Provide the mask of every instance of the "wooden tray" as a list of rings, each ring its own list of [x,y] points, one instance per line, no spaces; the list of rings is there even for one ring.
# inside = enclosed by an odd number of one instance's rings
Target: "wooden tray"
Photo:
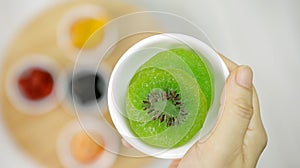
[[[56,146],[57,137],[64,126],[70,121],[77,118],[69,112],[60,104],[53,110],[47,113],[40,115],[29,115],[19,111],[9,99],[6,93],[6,82],[8,78],[9,69],[19,60],[25,58],[29,55],[34,54],[45,54],[59,65],[58,71],[62,70],[70,65],[74,64],[57,45],[57,26],[59,21],[66,11],[74,6],[87,3],[91,4],[100,5],[109,11],[113,18],[121,16],[128,13],[139,11],[135,7],[119,2],[103,0],[85,0],[62,4],[52,7],[40,14],[28,24],[18,33],[8,49],[4,59],[0,77],[1,77],[1,95],[3,111],[4,123],[9,130],[11,135],[20,148],[45,167],[62,167],[57,155]],[[131,46],[138,41],[153,34],[154,33],[144,33],[128,37],[118,42],[108,58],[104,61],[113,68],[120,56]],[[125,157],[119,155],[113,167],[142,167],[155,159],[150,157],[138,158]],[[106,119],[112,124],[108,112],[105,113]],[[121,150],[129,150],[121,146]]]

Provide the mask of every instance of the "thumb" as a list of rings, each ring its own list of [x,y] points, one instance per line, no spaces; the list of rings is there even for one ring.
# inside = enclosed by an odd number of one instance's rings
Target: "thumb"
[[[222,94],[220,111],[221,115],[217,123],[214,133],[217,142],[219,139],[224,145],[224,143],[228,145],[233,144],[237,144],[242,141],[247,130],[252,116],[253,110],[253,105],[252,101],[253,91],[252,85],[253,75],[252,70],[247,66],[240,66],[234,70],[230,75],[227,80]]]

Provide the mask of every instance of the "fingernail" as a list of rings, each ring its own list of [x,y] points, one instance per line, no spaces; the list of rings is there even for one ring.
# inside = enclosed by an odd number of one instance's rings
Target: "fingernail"
[[[246,66],[240,66],[238,70],[236,79],[238,84],[242,86],[247,88],[251,88],[252,86],[252,82],[253,76],[252,69],[251,71],[250,67]]]

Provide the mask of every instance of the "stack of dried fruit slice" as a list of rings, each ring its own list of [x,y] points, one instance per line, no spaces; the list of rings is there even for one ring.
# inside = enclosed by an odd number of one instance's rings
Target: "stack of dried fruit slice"
[[[127,117],[132,130],[141,140],[150,145],[162,148],[169,148],[178,147],[184,144],[193,138],[196,133],[202,128],[207,112],[212,102],[213,88],[213,80],[208,68],[204,61],[198,54],[191,50],[180,48],[176,48],[158,53],[140,67],[131,80],[127,91],[126,104]]]

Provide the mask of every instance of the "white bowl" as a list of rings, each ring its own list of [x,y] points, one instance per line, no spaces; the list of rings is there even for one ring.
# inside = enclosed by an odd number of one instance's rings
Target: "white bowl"
[[[113,71],[109,82],[108,91],[108,105],[111,117],[118,131],[125,140],[135,148],[144,153],[158,158],[173,159],[182,157],[195,142],[210,132],[214,125],[217,119],[221,93],[227,77],[229,73],[225,64],[215,51],[203,42],[193,37],[181,34],[160,34],[144,39],[133,46],[120,58]],[[203,56],[203,59],[208,66],[213,76],[214,85],[213,87],[214,91],[213,102],[209,110],[202,129],[188,142],[182,146],[175,148],[167,149],[157,148],[147,144],[140,140],[132,131],[126,119],[126,105],[125,100],[128,85],[139,67],[153,56],[162,51],[172,49],[175,48],[188,48],[193,50]]]
[[[75,113],[79,117],[87,115],[98,115],[107,112],[107,89],[108,85],[109,73],[111,72],[111,68],[107,65],[102,63],[101,66],[96,65],[84,65],[80,64],[73,66],[73,65],[67,68],[67,75],[64,80],[64,90],[67,92],[65,101],[63,103],[64,108],[69,112],[73,114]],[[75,95],[73,86],[74,85],[70,86],[70,82],[74,80],[74,78],[81,76],[85,75],[83,74],[98,74],[103,79],[104,85],[102,96],[99,100],[92,101],[86,104],[82,104],[76,95]],[[92,89],[94,88],[89,88]]]
[[[74,6],[66,12],[60,21],[57,28],[57,41],[58,45],[68,58],[73,61],[77,63],[84,64],[94,64],[96,59],[102,59],[102,57],[99,57],[99,53],[106,51],[110,44],[118,39],[118,32],[117,28],[113,25],[107,23],[102,27],[95,31],[88,40],[90,40],[93,35],[102,29],[104,31],[103,38],[98,45],[92,48],[86,48],[85,44],[82,48],[76,48],[72,43],[70,35],[70,29],[75,22],[79,20],[88,18],[99,19],[99,17],[103,17],[111,20],[110,14],[106,11],[104,7],[99,6],[86,3],[88,4]]]
[[[120,138],[115,132],[109,125],[109,124],[102,120],[91,117],[86,117],[84,118],[80,118],[80,120],[73,120],[71,121],[63,127],[57,139],[57,151],[58,157],[63,166],[67,168],[77,168],[81,167],[90,168],[95,168],[100,167],[107,168],[112,166],[116,160],[119,149],[120,143]],[[71,142],[73,137],[78,133],[82,132],[82,131],[86,132],[98,145],[98,141],[97,136],[101,137],[105,145],[105,149],[103,153],[95,160],[89,163],[84,164],[80,162],[74,158],[71,152]],[[91,136],[95,134],[95,137]]]
[[[64,76],[64,72],[62,68],[55,61],[51,59],[47,56],[42,54],[37,54],[33,55],[29,55],[19,60],[13,65],[11,67],[8,72],[5,88],[8,98],[15,108],[21,112],[30,115],[41,115],[51,111],[57,107],[61,102],[65,95],[65,91],[62,88],[62,80]],[[18,79],[24,72],[31,68],[39,68],[45,70],[49,72],[53,78],[54,82],[54,87],[53,85],[52,92],[48,96],[42,99],[34,101],[28,99],[23,95],[18,87]]]

